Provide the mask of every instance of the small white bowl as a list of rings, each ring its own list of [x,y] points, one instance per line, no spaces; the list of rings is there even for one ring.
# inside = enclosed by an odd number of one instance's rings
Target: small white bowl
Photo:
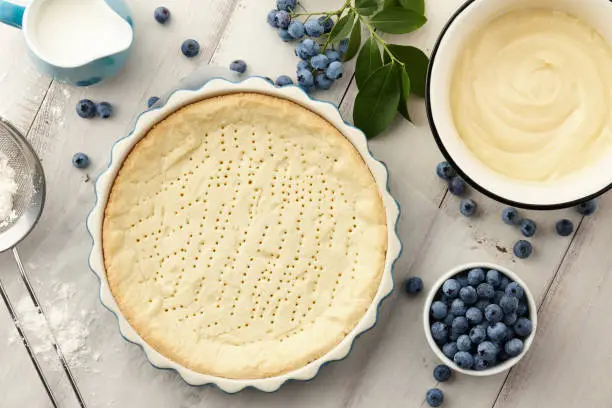
[[[432,52],[427,76],[426,95],[427,114],[434,137],[442,153],[464,179],[481,192],[500,202],[519,207],[540,210],[547,210],[569,207],[596,197],[612,188],[612,168],[609,164],[612,159],[612,153],[606,155],[596,162],[582,170],[558,180],[538,183],[512,179],[493,171],[475,156],[460,138],[453,120],[450,104],[450,87],[457,58],[471,34],[490,21],[510,11],[527,8],[543,8],[559,10],[579,18],[599,32],[612,45],[612,1],[605,0],[468,0],[451,18],[443,29]]]
[[[459,265],[440,277],[430,290],[426,300],[423,315],[423,319],[425,334],[430,347],[442,362],[455,371],[468,375],[480,377],[494,375],[508,370],[519,362],[528,351],[533,341],[537,327],[537,307],[533,297],[526,284],[516,274],[504,267],[490,263],[483,262]],[[505,275],[512,280],[518,283],[524,290],[525,295],[529,308],[529,317],[533,326],[532,332],[528,338],[524,340],[524,349],[520,355],[507,360],[500,364],[485,370],[480,371],[463,369],[458,366],[454,362],[444,355],[441,349],[436,343],[431,335],[430,324],[430,310],[434,299],[437,294],[446,280],[460,273],[473,269],[480,268],[487,270],[496,270]]]

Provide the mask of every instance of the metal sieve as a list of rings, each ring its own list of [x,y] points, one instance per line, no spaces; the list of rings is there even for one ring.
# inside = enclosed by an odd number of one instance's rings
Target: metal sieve
[[[11,124],[0,118],[0,150],[8,159],[8,163],[15,172],[15,181],[18,187],[13,199],[13,208],[14,214],[5,221],[0,221],[0,252],[12,250],[22,279],[37,310],[44,318],[45,322],[48,322],[42,309],[21,261],[16,247],[32,230],[40,218],[44,206],[46,191],[44,173],[40,161],[30,145],[18,130],[14,128]],[[19,319],[0,279],[0,294],[14,323],[20,337],[53,405],[59,407],[57,401],[48,383],[26,336],[22,329]],[[54,347],[81,407],[86,407],[66,360],[49,327],[48,327]]]

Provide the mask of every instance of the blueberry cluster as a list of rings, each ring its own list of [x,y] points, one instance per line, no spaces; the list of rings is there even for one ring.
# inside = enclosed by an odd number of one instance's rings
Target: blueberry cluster
[[[82,118],[90,119],[98,116],[104,119],[107,119],[111,117],[113,113],[113,109],[111,104],[107,102],[101,102],[97,104],[89,99],[83,99],[78,102],[76,108],[77,114]]]
[[[348,38],[339,42],[337,49],[327,48],[319,43],[318,39],[331,32],[334,26],[334,21],[331,15],[324,15],[317,18],[308,19],[305,23],[296,19],[292,19],[292,13],[297,4],[296,0],[277,0],[277,8],[269,12],[267,16],[267,23],[277,30],[281,40],[288,42],[297,40],[301,41],[295,46],[295,53],[300,59],[296,69],[298,85],[306,92],[310,92],[315,89],[327,90],[333,85],[334,81],[341,78],[345,72],[342,59],[348,48]],[[294,80],[283,74],[275,82],[278,87],[292,84]]]
[[[445,281],[430,308],[430,321],[431,335],[444,354],[462,369],[485,370],[521,354],[524,346],[524,340],[532,333],[532,323],[529,317],[529,310],[523,288],[498,271],[476,268],[459,274]]]

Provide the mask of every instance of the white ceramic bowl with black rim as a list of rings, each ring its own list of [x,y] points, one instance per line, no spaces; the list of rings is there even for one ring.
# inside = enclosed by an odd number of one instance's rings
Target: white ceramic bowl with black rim
[[[429,345],[439,359],[445,364],[455,371],[464,374],[472,376],[481,377],[499,374],[511,368],[515,365],[525,356],[532,344],[537,330],[537,307],[533,296],[524,281],[513,272],[507,268],[491,263],[481,262],[460,265],[452,269],[439,278],[431,288],[426,299],[423,314],[423,321],[425,334]],[[524,341],[524,347],[522,352],[518,356],[510,358],[502,363],[481,371],[465,369],[461,368],[445,355],[432,336],[430,327],[431,323],[430,310],[445,281],[455,276],[475,268],[481,268],[486,271],[491,270],[496,270],[518,284],[523,288],[529,311],[527,317],[532,321],[532,332]]]
[[[518,9],[531,8],[541,8],[558,10],[577,17],[597,31],[608,43],[612,45],[612,0],[469,0],[461,6],[444,27],[433,49],[427,76],[426,95],[427,114],[434,137],[445,158],[456,168],[459,174],[474,188],[496,200],[517,207],[540,210],[548,210],[569,207],[596,197],[612,188],[612,168],[609,164],[612,160],[612,154],[608,154],[584,169],[557,180],[536,183],[513,179],[493,171],[476,157],[461,139],[455,126],[451,110],[450,97],[451,82],[457,59],[465,44],[472,34],[487,23],[504,14]]]

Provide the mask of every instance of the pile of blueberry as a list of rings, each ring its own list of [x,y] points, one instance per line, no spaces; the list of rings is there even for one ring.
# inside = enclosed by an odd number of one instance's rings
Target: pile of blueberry
[[[323,46],[319,43],[318,39],[331,32],[334,26],[334,21],[330,15],[323,15],[317,18],[307,19],[305,23],[292,17],[292,13],[297,5],[297,0],[277,0],[277,8],[269,12],[267,16],[267,23],[277,30],[281,40],[287,42],[300,40],[295,49],[295,53],[301,60],[297,65],[297,83],[305,92],[310,92],[316,88],[323,90],[330,89],[335,80],[339,79],[343,76],[344,70],[342,59],[348,48],[348,38],[339,42],[337,49],[327,48],[327,40]],[[292,79],[285,74],[276,79],[276,86],[285,86],[293,83]]]
[[[471,370],[485,370],[521,354],[524,347],[524,341],[532,334],[532,324],[526,297],[522,287],[498,271],[476,268],[459,274],[445,281],[431,306],[430,313],[430,321],[431,335],[444,354],[462,369]]]
[[[82,118],[90,119],[97,116],[102,118],[107,119],[111,117],[113,113],[113,109],[111,104],[107,102],[96,103],[88,99],[83,99],[78,102],[76,108],[77,114]]]

